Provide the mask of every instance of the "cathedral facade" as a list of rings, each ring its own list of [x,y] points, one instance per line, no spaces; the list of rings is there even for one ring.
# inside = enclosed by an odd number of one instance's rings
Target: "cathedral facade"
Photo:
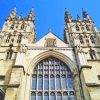
[[[100,100],[100,34],[96,27],[94,23],[86,11],[82,10],[83,19],[81,19],[77,14],[77,19],[73,20],[68,10],[65,13],[64,38],[64,40],[62,40],[56,36],[56,35],[51,32],[49,32],[42,38],[38,41],[36,40],[35,23],[34,11],[32,9],[27,17],[28,18],[24,18],[20,15],[17,19],[16,14],[16,8],[13,9],[15,10],[13,10],[5,21],[3,26],[0,32],[0,100]]]

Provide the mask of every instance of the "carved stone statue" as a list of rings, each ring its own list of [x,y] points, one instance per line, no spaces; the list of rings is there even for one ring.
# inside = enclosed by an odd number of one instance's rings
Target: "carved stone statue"
[[[95,52],[91,47],[89,51],[89,52],[91,59],[96,59],[96,55]]]

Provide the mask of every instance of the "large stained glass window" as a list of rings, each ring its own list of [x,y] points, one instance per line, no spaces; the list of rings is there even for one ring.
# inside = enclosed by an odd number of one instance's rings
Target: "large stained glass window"
[[[35,68],[32,75],[32,85],[31,96],[31,100],[74,100],[75,96],[73,86],[72,74],[68,66],[63,62],[58,59],[53,57],[49,57],[49,58],[43,60],[38,63]]]

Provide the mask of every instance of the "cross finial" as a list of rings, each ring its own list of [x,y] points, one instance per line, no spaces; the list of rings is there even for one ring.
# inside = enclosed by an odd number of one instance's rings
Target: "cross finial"
[[[53,31],[51,30],[53,29],[49,28],[49,32]]]

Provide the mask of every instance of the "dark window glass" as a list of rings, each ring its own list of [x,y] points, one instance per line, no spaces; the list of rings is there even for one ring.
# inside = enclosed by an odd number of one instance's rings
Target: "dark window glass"
[[[11,59],[13,52],[12,51],[8,51],[7,54],[6,59]]]

